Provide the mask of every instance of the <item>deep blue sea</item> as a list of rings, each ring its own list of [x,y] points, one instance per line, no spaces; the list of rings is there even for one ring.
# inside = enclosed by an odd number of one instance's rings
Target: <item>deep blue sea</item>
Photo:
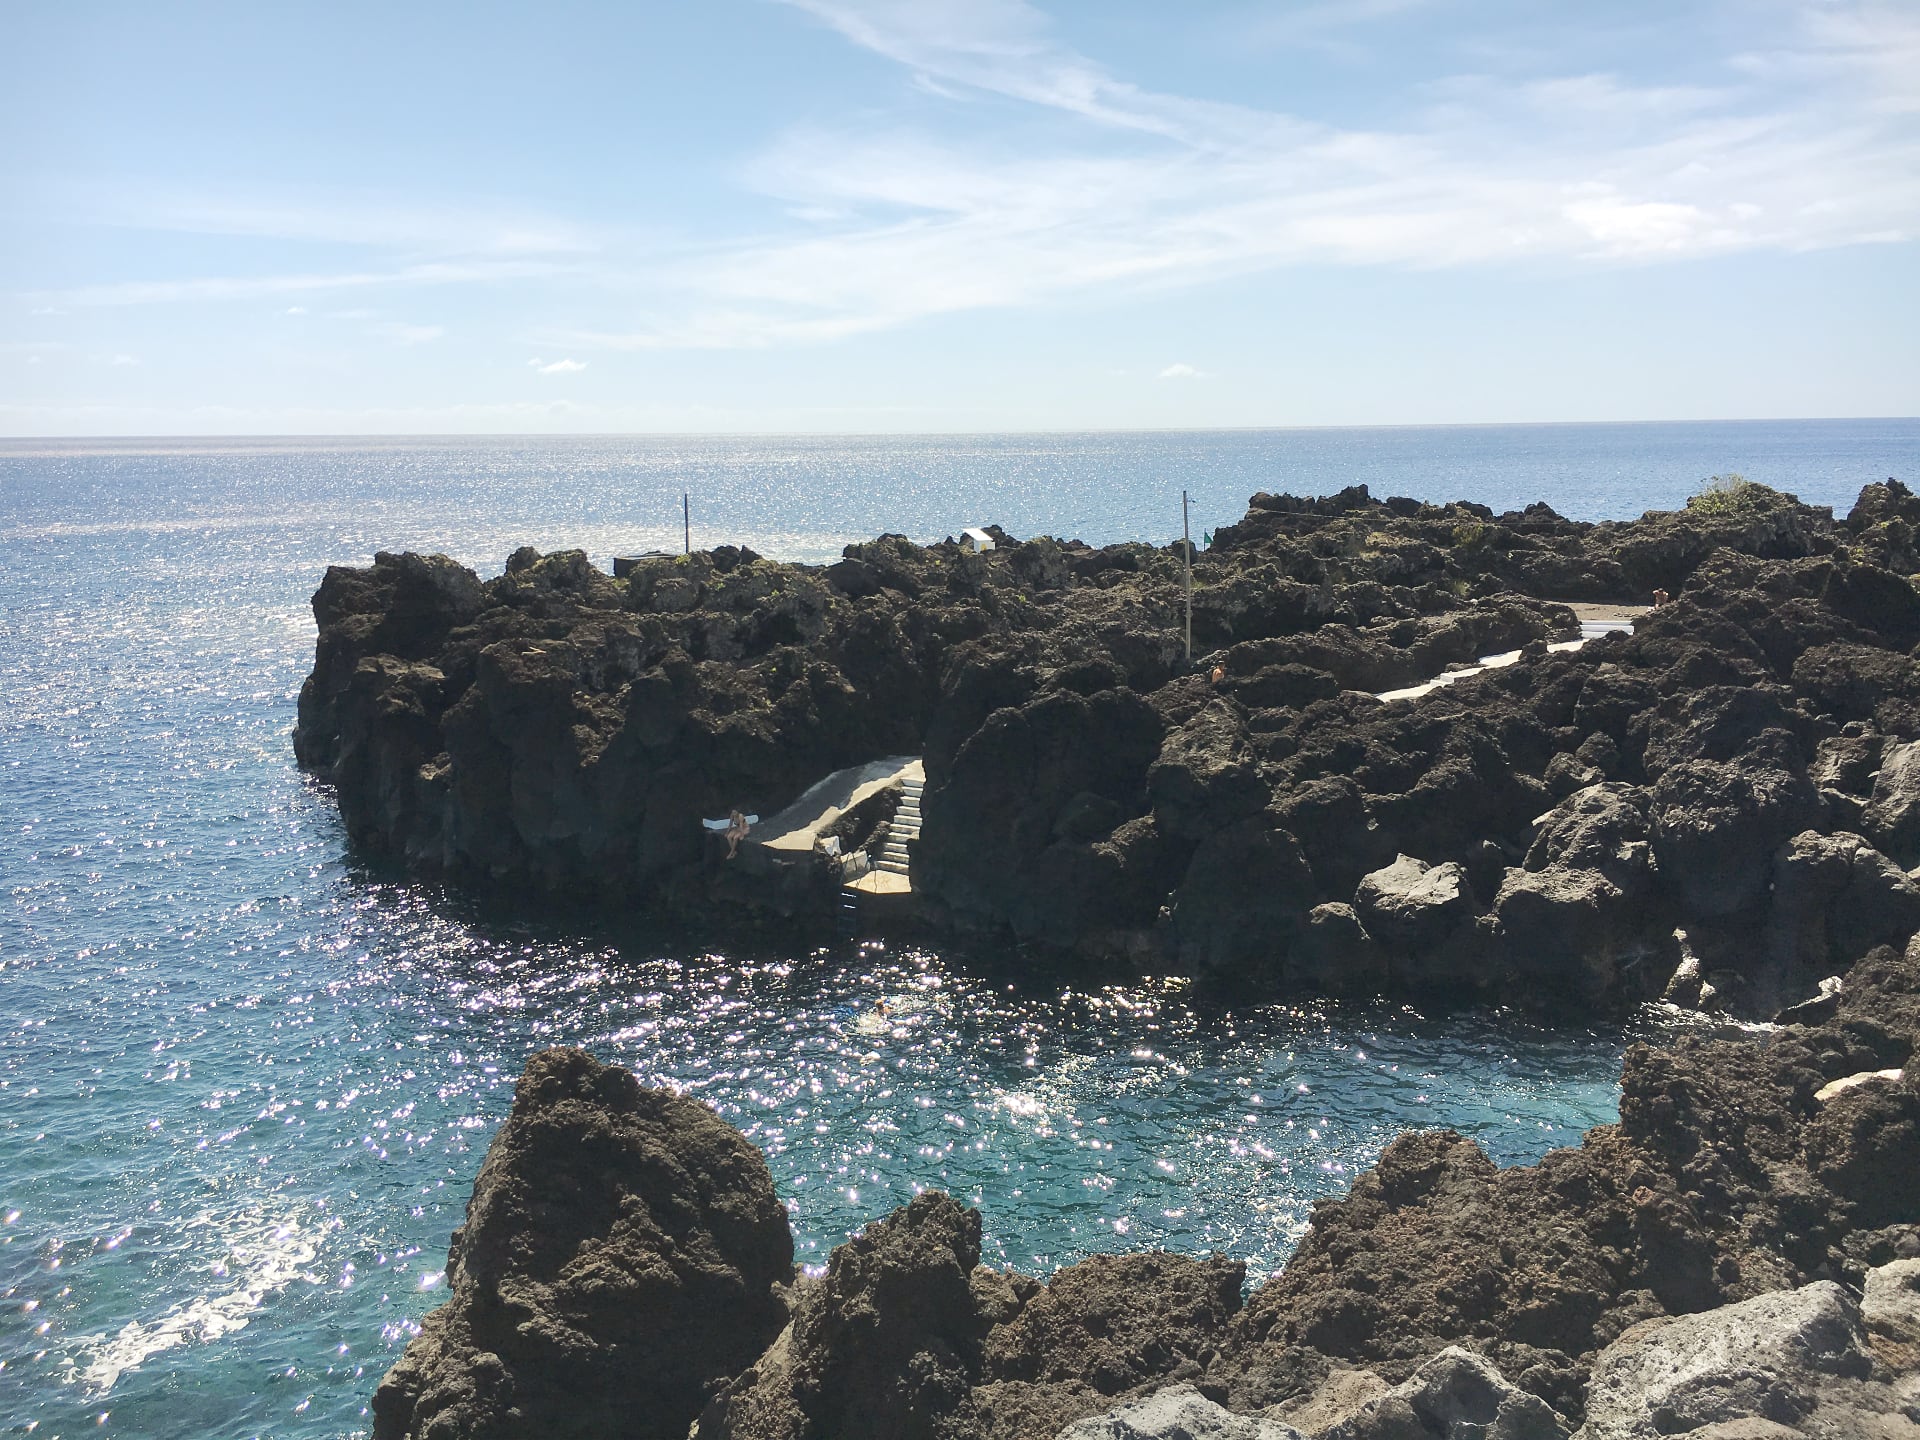
[[[742,541],[773,557],[816,560],[883,530],[928,539],[994,520],[1016,533],[1163,541],[1179,534],[1181,489],[1193,496],[1195,533],[1236,518],[1255,489],[1324,493],[1345,485],[1509,508],[1543,497],[1570,516],[1607,519],[1678,505],[1705,475],[1737,471],[1844,510],[1867,480],[1920,477],[1920,422],[1909,420],[965,437],[0,441],[0,1261],[0,1434],[328,1438],[366,1433],[368,1394],[442,1290],[446,1243],[525,1055],[567,1041],[701,1096],[765,1148],[807,1264],[921,1187],[942,1186],[984,1208],[989,1258],[1042,1272],[1094,1250],[1161,1246],[1244,1257],[1256,1278],[1283,1262],[1316,1197],[1339,1192],[1400,1129],[1452,1124],[1508,1163],[1527,1161],[1615,1114],[1620,1031],[1547,1031],[1506,1016],[1324,1006],[1204,1009],[1175,981],[1065,988],[1024,979],[1014,956],[840,943],[809,953],[689,941],[632,916],[594,923],[488,908],[363,867],[348,853],[330,797],[294,769],[288,737],[314,640],[308,599],[328,563],[364,563],[376,549],[439,549],[494,574],[518,544],[613,553],[680,543],[680,494],[690,494],[695,545]]]

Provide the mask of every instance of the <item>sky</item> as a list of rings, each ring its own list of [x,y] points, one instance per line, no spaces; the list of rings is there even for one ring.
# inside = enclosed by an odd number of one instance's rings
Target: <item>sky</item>
[[[525,5],[14,0],[0,9],[0,435],[610,432],[910,432],[1916,415],[1920,400],[1920,5],[1911,0],[1033,0],[689,0]]]

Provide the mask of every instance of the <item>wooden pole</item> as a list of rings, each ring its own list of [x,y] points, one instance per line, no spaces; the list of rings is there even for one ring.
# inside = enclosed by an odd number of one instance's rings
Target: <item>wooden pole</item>
[[[1185,656],[1190,664],[1192,656],[1192,589],[1191,568],[1192,550],[1190,536],[1188,492],[1183,489],[1182,496],[1183,520],[1183,587],[1185,603]]]
[[[683,539],[686,552],[689,556],[691,552],[690,535],[690,504],[687,492],[683,492]]]

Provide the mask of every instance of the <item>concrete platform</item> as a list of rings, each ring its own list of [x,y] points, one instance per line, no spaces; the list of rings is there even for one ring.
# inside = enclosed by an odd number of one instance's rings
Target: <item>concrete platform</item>
[[[849,809],[897,781],[910,779],[924,781],[924,769],[919,756],[894,756],[834,772],[811,787],[785,809],[756,826],[749,842],[773,851],[812,852],[819,834]]]
[[[912,886],[908,876],[892,871],[873,870],[848,883],[845,888],[862,896],[908,895],[912,893]]]

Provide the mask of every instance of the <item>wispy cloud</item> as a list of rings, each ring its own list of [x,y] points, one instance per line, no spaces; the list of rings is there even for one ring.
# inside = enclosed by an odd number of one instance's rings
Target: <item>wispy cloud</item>
[[[1285,118],[1246,107],[1146,91],[1054,40],[1048,17],[1024,0],[786,0],[862,46],[908,67],[937,93],[954,93],[946,88],[974,89],[1077,114],[1100,124],[1201,144],[1212,142],[1241,143],[1248,132],[1287,126]]]
[[[795,129],[763,153],[748,172],[808,233],[720,247],[662,270],[663,298],[626,326],[553,332],[547,344],[630,349],[749,347],[827,341],[960,310],[1037,304],[1092,290],[1183,284],[1305,263],[1429,267],[1512,263],[1640,263],[1762,249],[1798,251],[1920,235],[1920,132],[1906,106],[1912,72],[1885,57],[1920,53],[1920,25],[1881,5],[1842,3],[1788,10],[1768,49],[1722,58],[1719,84],[1647,85],[1617,74],[1555,69],[1518,78],[1462,77],[1431,87],[1432,104],[1395,130],[1364,131],[1139,87],[1060,43],[1045,15],[1020,0],[787,0],[862,47],[895,61],[957,108],[986,95],[1044,108],[1079,124],[1041,145],[855,130]],[[1382,0],[1364,8],[1378,16],[1402,6]],[[1811,46],[1819,66],[1798,62]]]
[[[115,353],[108,359],[108,364],[113,367],[137,367],[142,363],[136,356],[125,353]]]
[[[1752,251],[1794,252],[1920,236],[1920,13],[1903,0],[1769,0],[1742,12],[1740,48],[1642,72],[1633,46],[1581,44],[1609,20],[1575,7],[1551,22],[1559,46],[1532,33],[1483,65],[1433,59],[1427,83],[1401,89],[1402,107],[1370,128],[1150,87],[1077,50],[1046,12],[1023,0],[782,0],[847,42],[897,65],[915,129],[867,95],[840,125],[821,120],[774,135],[737,173],[763,204],[756,228],[641,254],[632,234],[493,203],[429,205],[407,198],[303,194],[180,196],[101,184],[69,195],[74,212],[113,225],[290,242],[261,252],[301,256],[275,269],[85,285],[18,296],[38,313],[106,307],[272,302],[283,314],[380,320],[361,300],[401,313],[409,289],[569,283],[592,300],[515,341],[566,358],[534,362],[538,373],[574,374],[590,351],[751,348],[825,343],[957,312],[1043,305],[1304,266],[1574,266],[1647,264]],[[1358,45],[1377,27],[1416,24],[1448,0],[1306,0],[1247,18],[1272,45]],[[402,345],[440,338],[438,328],[383,321],[372,332]],[[351,247],[343,259],[314,261],[321,246]]]
[[[1208,378],[1209,373],[1188,363],[1178,362],[1167,366],[1158,372],[1158,378],[1163,380],[1200,379]]]

